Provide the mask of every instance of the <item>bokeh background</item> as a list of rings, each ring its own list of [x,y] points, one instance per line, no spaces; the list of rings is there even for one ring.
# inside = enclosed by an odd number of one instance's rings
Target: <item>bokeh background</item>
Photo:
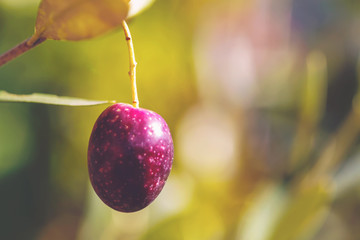
[[[355,0],[251,0],[229,0],[225,1],[205,0],[157,0],[150,8],[128,22],[133,36],[138,66],[138,87],[141,107],[156,111],[165,118],[172,131],[175,147],[174,165],[168,181],[159,197],[147,209],[131,214],[120,213],[112,210],[102,203],[91,188],[87,172],[87,145],[92,127],[96,119],[106,106],[86,107],[66,107],[35,104],[0,103],[0,239],[73,240],[216,240],[220,239],[267,240],[354,240],[360,239],[360,157],[359,146],[360,112],[358,96],[360,35],[360,2]],[[48,41],[0,68],[0,89],[19,94],[38,92],[92,99],[114,99],[120,102],[131,102],[127,49],[122,31],[118,29],[97,38],[81,42]],[[39,0],[0,0],[0,53],[5,51],[32,35]]]

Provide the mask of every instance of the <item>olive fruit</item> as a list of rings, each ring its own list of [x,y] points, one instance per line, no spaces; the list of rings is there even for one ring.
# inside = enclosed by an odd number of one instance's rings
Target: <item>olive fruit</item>
[[[123,212],[132,212],[140,210],[149,205],[159,194],[163,188],[168,177],[172,166],[174,151],[172,138],[168,126],[162,117],[156,113],[146,109],[133,107],[127,104],[118,103],[109,107],[100,115],[95,123],[90,137],[88,151],[88,169],[91,183],[96,193],[103,202],[113,209]]]

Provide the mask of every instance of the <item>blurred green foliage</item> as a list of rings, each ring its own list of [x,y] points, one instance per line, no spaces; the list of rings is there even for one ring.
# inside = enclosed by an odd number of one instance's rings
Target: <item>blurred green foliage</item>
[[[151,8],[130,20],[129,24],[133,37],[138,66],[137,71],[140,106],[156,111],[165,118],[171,129],[175,145],[175,156],[173,169],[162,193],[149,207],[137,213],[125,214],[112,211],[98,199],[90,186],[87,173],[87,144],[93,124],[105,106],[81,107],[77,108],[14,103],[0,103],[0,239],[75,239],[79,240],[116,239],[132,240],[169,239],[200,240],[205,239],[284,240],[338,240],[357,240],[359,235],[360,188],[358,136],[360,119],[356,94],[358,90],[359,16],[359,5],[353,1],[281,1],[277,2],[261,0],[201,1],[157,0]],[[47,41],[20,57],[0,68],[0,89],[19,94],[38,92],[92,99],[115,99],[120,102],[130,102],[131,94],[128,76],[128,58],[123,33],[119,30],[91,40],[75,42]],[[1,0],[0,5],[0,53],[5,51],[32,35],[39,0]]]

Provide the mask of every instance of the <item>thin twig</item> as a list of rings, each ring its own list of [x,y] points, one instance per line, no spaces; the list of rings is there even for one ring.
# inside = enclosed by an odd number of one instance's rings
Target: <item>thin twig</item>
[[[134,49],[131,34],[127,24],[126,23],[125,19],[122,23],[122,27],[124,31],[125,35],[125,38],[127,42],[129,53],[129,57],[130,69],[129,74],[131,82],[132,88],[132,105],[137,108],[139,107],[139,103],[137,91],[136,80],[136,68],[137,62],[136,64]]]
[[[6,52],[1,55],[0,56],[0,67],[8,62],[12,60],[31,49],[38,45],[46,40],[46,38],[42,38],[36,39],[38,40],[31,44],[29,44],[29,40],[33,39],[31,38],[29,38],[13,48]]]

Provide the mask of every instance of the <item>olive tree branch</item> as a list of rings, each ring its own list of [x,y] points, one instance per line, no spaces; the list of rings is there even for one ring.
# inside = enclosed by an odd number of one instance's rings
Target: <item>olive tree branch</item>
[[[46,40],[46,38],[39,38],[35,41],[31,41],[33,40],[33,37],[32,37],[28,39],[27,39],[18,45],[4,53],[0,55],[0,67],[8,62],[12,60],[31,49],[35,47]]]

